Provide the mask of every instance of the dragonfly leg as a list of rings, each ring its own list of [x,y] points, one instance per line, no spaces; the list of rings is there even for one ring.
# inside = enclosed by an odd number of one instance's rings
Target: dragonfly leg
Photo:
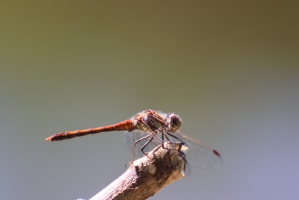
[[[134,156],[135,148],[136,144],[142,141],[143,140],[148,139],[146,138],[152,137],[152,134],[150,134],[146,136],[139,139],[135,141],[132,149],[132,164],[134,160]],[[143,150],[142,152],[144,153]],[[148,142],[147,143],[148,145]]]
[[[168,132],[167,133],[168,135],[174,138],[175,138],[180,141],[178,145],[179,145],[179,148],[177,150],[180,157],[181,158],[182,158],[185,163],[186,164],[187,164],[188,163],[186,159],[186,155],[181,149],[182,147],[185,143],[179,138],[172,134]],[[185,164],[185,167],[187,166]],[[185,170],[185,169],[184,167],[184,172]],[[166,134],[165,136],[167,137]]]
[[[141,153],[144,153],[147,157],[148,154],[147,153],[143,151],[146,146],[152,141],[154,137],[152,136],[142,147],[140,150],[143,152]],[[151,133],[151,135],[152,135],[152,134]]]
[[[164,133],[163,131],[161,134],[162,144],[163,145],[161,145],[163,149],[165,149],[164,144],[164,134],[168,140],[169,140],[165,134]]]
[[[168,135],[180,141],[178,151],[181,152],[181,147],[186,143],[182,142],[184,141],[174,135],[168,132],[166,132]],[[168,138],[168,140],[169,140],[169,139]]]
[[[164,145],[164,140],[165,142],[164,137],[165,137],[168,143],[172,144],[173,143],[164,132],[160,133],[162,134],[161,139],[162,137],[162,145],[161,145],[163,149],[166,149]]]

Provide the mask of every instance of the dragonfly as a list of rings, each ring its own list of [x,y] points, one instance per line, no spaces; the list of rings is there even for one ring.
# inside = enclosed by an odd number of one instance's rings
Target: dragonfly
[[[130,118],[115,124],[93,128],[78,130],[61,132],[53,135],[45,139],[47,141],[57,141],[69,139],[97,133],[115,131],[125,131],[125,143],[132,153],[132,163],[135,156],[140,157],[147,154],[151,150],[160,145],[161,145],[163,149],[166,143],[173,144],[172,147],[180,152],[187,158],[186,162],[196,167],[202,168],[215,169],[222,167],[222,159],[218,151],[180,131],[180,128],[182,124],[182,119],[176,113],[165,113],[148,109],[138,113]],[[171,147],[171,145],[167,145],[168,148]]]

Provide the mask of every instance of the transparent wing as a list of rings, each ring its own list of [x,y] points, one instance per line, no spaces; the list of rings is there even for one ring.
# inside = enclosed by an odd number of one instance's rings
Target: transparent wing
[[[182,140],[185,144],[182,148],[182,149],[186,155],[186,159],[188,163],[194,166],[202,168],[212,169],[216,169],[221,167],[222,165],[222,159],[219,153],[214,149],[201,142],[194,139],[189,136],[177,131],[177,132],[173,134],[175,136]],[[180,141],[168,135],[169,139],[173,142],[175,143],[179,143]]]
[[[154,135],[150,136],[149,137],[145,139],[140,141],[141,142],[136,143],[134,153],[134,159],[142,157],[144,155],[141,150],[141,149],[153,136],[153,140],[152,141],[148,143],[144,149],[144,152],[149,152],[155,148],[157,146],[162,144],[161,135],[160,133],[156,134],[154,132]],[[132,151],[134,143],[134,142],[149,135],[150,133],[138,130],[135,130],[130,132],[126,131],[124,137],[125,143],[131,153]]]
[[[186,144],[180,149],[185,153],[187,162],[188,163],[196,167],[210,169],[216,169],[222,167],[222,159],[220,155],[216,150],[201,142],[196,140],[189,136],[178,131],[172,134],[181,140],[179,140],[167,134],[167,136],[171,142],[173,142],[172,148],[178,149],[178,144],[182,141]],[[135,130],[131,132],[125,132],[125,141],[126,145],[131,153],[135,141],[136,141],[149,135],[150,133],[138,130]],[[157,134],[153,135],[153,140],[145,147],[144,151],[149,152],[157,146],[162,144],[161,132]],[[149,141],[151,137],[149,137],[143,140],[142,140],[136,144],[134,152],[134,159],[141,157],[144,155],[140,149]],[[164,142],[168,141],[164,137]]]

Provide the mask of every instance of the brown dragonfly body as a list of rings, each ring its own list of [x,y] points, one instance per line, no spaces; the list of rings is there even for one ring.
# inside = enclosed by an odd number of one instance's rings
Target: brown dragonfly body
[[[164,149],[163,142],[168,142],[175,145],[172,146],[179,151],[184,149],[188,149],[186,155],[189,162],[193,163],[193,165],[204,168],[219,168],[222,164],[222,160],[220,155],[217,151],[198,141],[188,136],[183,134],[179,131],[182,121],[178,115],[171,113],[166,114],[164,113],[148,109],[137,114],[129,119],[120,122],[112,125],[86,129],[62,132],[58,133],[46,138],[46,141],[58,141],[97,133],[113,131],[126,131],[125,135],[126,143],[132,151],[132,161],[133,161],[135,153],[141,152],[146,155],[148,154],[143,150],[151,150],[156,146],[161,145]],[[188,158],[188,152],[190,152],[190,158]],[[138,146],[137,151],[135,152],[136,148]]]
[[[149,132],[155,131],[156,129],[162,127],[160,128],[165,127],[166,124],[163,118],[157,112],[150,110],[146,110],[134,116],[130,119],[122,121],[118,123],[111,125],[94,128],[70,131],[62,132],[58,133],[47,138],[46,137],[46,141],[57,141],[74,138],[74,137],[78,137],[97,133],[113,131],[129,131],[129,132],[137,129],[142,131]]]
[[[104,132],[115,131],[122,131],[126,130],[128,131],[134,128],[134,124],[133,124],[132,120],[126,120],[116,124],[105,126],[94,128],[85,129],[79,130],[70,131],[62,132],[58,133],[47,138],[46,137],[46,141],[57,141],[74,138],[74,137],[78,137],[87,135],[92,134]]]

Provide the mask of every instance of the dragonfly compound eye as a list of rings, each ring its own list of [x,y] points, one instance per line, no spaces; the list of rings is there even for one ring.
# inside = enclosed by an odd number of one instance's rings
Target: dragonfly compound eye
[[[171,132],[176,132],[180,127],[182,123],[182,122],[181,118],[177,115],[173,113],[169,114],[167,117],[168,131]]]

